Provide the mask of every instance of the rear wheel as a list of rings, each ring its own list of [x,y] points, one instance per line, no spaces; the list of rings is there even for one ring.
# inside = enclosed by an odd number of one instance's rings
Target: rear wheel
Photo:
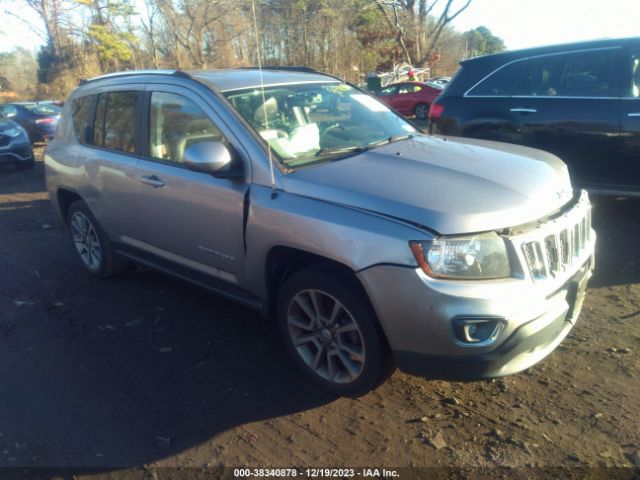
[[[374,311],[356,279],[336,269],[321,265],[313,265],[292,275],[285,283],[281,291],[278,312],[279,327],[285,344],[295,363],[312,381],[333,394],[348,396],[359,396],[375,388],[386,379],[393,370],[391,356]]]
[[[84,201],[78,200],[69,207],[67,218],[67,222],[76,251],[83,265],[91,274],[101,277],[107,277],[127,269],[129,265],[127,261],[119,256],[114,252],[110,241]]]
[[[429,107],[430,106],[425,103],[418,103],[414,108],[414,113],[416,118],[422,120],[426,119],[428,117]]]

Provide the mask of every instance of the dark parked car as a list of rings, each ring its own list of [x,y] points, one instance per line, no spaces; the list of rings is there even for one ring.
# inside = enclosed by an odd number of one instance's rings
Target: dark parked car
[[[11,120],[0,118],[0,164],[12,163],[17,169],[27,169],[33,167],[34,163],[34,159],[30,143],[25,130],[20,126]]]
[[[508,52],[475,58],[461,62],[461,68],[447,88],[431,107],[432,132],[444,134],[502,141],[536,147],[556,154],[568,164],[574,187],[582,187],[596,193],[640,196],[640,37],[626,39],[593,41]]]
[[[429,111],[429,107],[433,101],[442,91],[443,87],[431,86],[427,84],[419,82],[402,82],[389,85],[376,93],[384,103],[391,107],[403,115],[408,116],[414,115],[419,119],[426,119]]]
[[[33,102],[26,103],[12,103],[0,105],[0,117],[4,117],[8,118],[22,126],[27,132],[31,143],[46,142],[53,137],[61,111],[60,107],[51,103],[47,103],[41,104]]]

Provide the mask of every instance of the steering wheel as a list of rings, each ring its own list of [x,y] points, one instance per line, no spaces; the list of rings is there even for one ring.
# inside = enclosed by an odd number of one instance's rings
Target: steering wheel
[[[344,131],[344,127],[341,124],[337,123],[336,123],[328,125],[321,130],[320,135],[330,134],[334,134],[335,136],[335,132],[340,131]]]

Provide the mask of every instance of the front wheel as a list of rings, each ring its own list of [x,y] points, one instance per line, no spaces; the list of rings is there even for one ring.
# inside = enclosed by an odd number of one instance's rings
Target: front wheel
[[[375,388],[385,380],[394,369],[390,353],[374,311],[356,279],[340,271],[321,265],[313,265],[292,275],[283,286],[279,299],[278,318],[279,328],[287,349],[300,370],[319,386],[333,394],[347,396],[359,396]]]
[[[415,106],[414,111],[414,113],[416,118],[422,120],[426,119],[428,116],[429,109],[429,105],[428,105],[424,103],[419,103]]]

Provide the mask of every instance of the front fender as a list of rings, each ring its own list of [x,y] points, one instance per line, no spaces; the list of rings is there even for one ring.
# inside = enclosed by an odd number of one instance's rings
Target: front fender
[[[272,199],[270,188],[253,185],[251,191],[250,204],[246,230],[246,282],[251,292],[262,298],[266,298],[265,271],[269,252],[276,247],[290,247],[324,257],[344,265],[356,272],[378,264],[389,264],[416,267],[417,263],[409,247],[408,241],[432,238],[429,233],[412,226],[377,215],[322,201],[290,194],[281,191]]]

